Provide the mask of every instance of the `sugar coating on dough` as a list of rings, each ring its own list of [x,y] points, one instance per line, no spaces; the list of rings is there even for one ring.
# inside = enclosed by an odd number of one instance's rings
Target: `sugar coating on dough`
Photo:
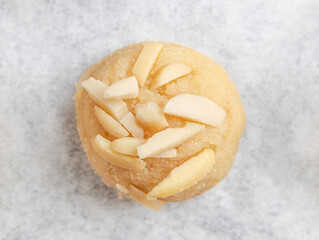
[[[207,126],[205,131],[177,147],[177,157],[171,158],[149,158],[143,159],[147,164],[143,171],[134,171],[115,166],[105,161],[94,151],[91,142],[95,135],[100,134],[111,141],[115,140],[115,137],[107,133],[99,123],[94,114],[94,103],[78,82],[74,97],[76,105],[77,121],[77,126],[84,150],[93,168],[101,177],[105,184],[114,188],[119,184],[127,188],[132,184],[146,193],[165,178],[173,169],[206,148],[212,148],[216,155],[216,163],[208,175],[191,187],[179,193],[164,199],[166,201],[182,201],[198,195],[211,188],[227,175],[233,163],[245,122],[244,110],[238,93],[235,86],[230,80],[222,67],[209,58],[194,50],[177,44],[163,42],[163,47],[144,85],[140,89],[138,97],[133,99],[124,99],[130,111],[135,115],[136,104],[154,102],[163,107],[169,99],[179,94],[186,93],[203,96],[212,100],[226,111],[226,117],[222,124],[219,128]],[[116,51],[88,69],[81,77],[80,82],[86,80],[91,76],[110,85],[115,82],[131,76],[134,64],[145,43],[138,43]],[[149,90],[150,84],[156,73],[166,66],[173,63],[183,63],[189,66],[192,70],[190,74],[173,81],[155,90]],[[186,121],[181,118],[165,115],[170,127],[182,127]],[[144,129],[145,138],[151,137],[155,132],[150,129]]]

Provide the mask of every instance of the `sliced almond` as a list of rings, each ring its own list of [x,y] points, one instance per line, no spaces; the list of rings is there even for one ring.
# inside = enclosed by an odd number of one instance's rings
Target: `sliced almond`
[[[152,82],[151,87],[152,90],[156,89],[170,82],[188,74],[193,70],[188,66],[184,64],[180,63],[174,63],[169,65],[168,65],[165,67],[157,74]]]
[[[184,127],[180,128],[169,128],[159,132],[155,134],[150,138],[144,144],[137,146],[138,156],[142,159],[149,157],[155,156],[159,154],[175,147],[181,144],[194,136],[205,129],[204,125],[188,122]]]
[[[157,155],[153,156],[153,158],[172,158],[177,156],[177,149],[175,148],[168,150]]]
[[[134,76],[121,80],[116,82],[109,87],[104,91],[104,97],[105,99],[114,100],[118,100],[131,98],[135,98],[138,96],[139,92],[138,82]]]
[[[95,114],[99,122],[105,130],[111,134],[116,137],[124,137],[129,135],[129,134],[125,128],[116,120],[100,108],[97,106],[95,106]]]
[[[120,184],[116,184],[115,186],[118,191],[123,194],[129,194],[129,190],[127,188]]]
[[[180,192],[194,185],[203,178],[210,172],[212,168],[215,163],[215,152],[211,149],[206,149],[201,152],[195,156],[191,158],[182,164],[171,171],[169,175],[151,190],[148,194],[150,197],[154,197],[163,198],[171,196]]]
[[[140,127],[136,120],[134,116],[131,112],[130,112],[126,114],[120,121],[127,130],[131,133],[133,137],[140,138],[144,138],[144,131],[142,127]]]
[[[81,85],[85,88],[89,95],[92,100],[103,109],[116,119],[119,120],[126,114],[129,112],[127,106],[125,102],[121,100],[112,100],[112,101],[104,99],[103,94],[107,87],[108,87],[107,84],[101,81],[97,80],[92,77],[89,78],[89,79],[82,82]]]
[[[144,169],[146,165],[146,162],[136,157],[131,156],[119,153],[113,151],[110,147],[111,142],[105,138],[100,135],[96,135],[92,143],[95,150],[99,155],[107,161],[117,166],[132,170],[139,170],[139,171]]]
[[[219,127],[222,123],[225,118],[226,114],[225,110],[214,102],[206,97],[189,94],[180,94],[170,99],[165,106],[163,110],[165,114],[171,115],[198,122],[217,127]]]
[[[151,209],[158,211],[166,204],[166,202],[161,200],[153,199],[155,200],[150,200],[146,199],[147,194],[142,191],[134,186],[132,185],[130,185],[129,189],[130,193],[130,197],[136,201]]]
[[[145,104],[137,104],[136,107],[136,120],[145,128],[151,129],[155,131],[159,131],[165,128],[169,125],[160,107],[154,102],[149,102]]]
[[[139,55],[135,64],[132,70],[132,74],[136,77],[138,81],[140,86],[143,86],[150,72],[152,67],[156,60],[163,46],[163,44],[158,42],[152,42],[150,43],[146,43],[143,48]]]
[[[113,141],[110,146],[111,146],[112,150],[113,150],[120,153],[129,155],[134,156],[138,156],[137,153],[137,146],[141,144],[145,143],[146,140],[142,138],[126,137],[122,137],[124,138],[119,138]]]
[[[142,144],[146,142],[146,140],[142,138],[127,137],[123,137],[117,139],[112,142],[110,146],[113,151],[128,155],[134,156],[138,156],[137,151],[137,146]],[[152,157],[154,158],[172,158],[177,156],[177,149],[173,148],[155,156]]]

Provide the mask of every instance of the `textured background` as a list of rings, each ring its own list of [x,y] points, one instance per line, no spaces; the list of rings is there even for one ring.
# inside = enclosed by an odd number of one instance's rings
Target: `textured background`
[[[234,240],[277,239],[299,239],[316,240],[319,236],[319,2],[315,0],[225,1],[182,1],[163,0],[143,1],[18,1],[0,0],[0,239],[149,239],[230,239]],[[149,210],[130,200],[119,201],[114,191],[105,187],[89,165],[81,148],[75,125],[75,115],[73,101],[74,85],[82,72],[92,64],[111,52],[128,44],[146,40],[161,40],[177,42],[199,50],[223,65],[237,86],[246,109],[247,123],[235,164],[229,175],[219,186],[199,197],[179,204],[170,203],[159,213]]]

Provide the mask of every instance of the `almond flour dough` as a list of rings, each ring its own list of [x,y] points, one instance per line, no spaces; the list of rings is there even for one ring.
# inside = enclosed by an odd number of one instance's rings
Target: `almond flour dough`
[[[118,190],[119,185],[122,189],[121,194],[129,196],[123,189],[130,189],[131,184],[147,194],[174,169],[206,148],[214,149],[216,156],[216,161],[214,166],[207,176],[191,187],[181,192],[161,200],[168,201],[182,201],[198,195],[213,187],[227,175],[232,165],[238,148],[239,140],[243,131],[245,122],[244,110],[238,93],[235,86],[228,77],[224,69],[214,61],[200,53],[187,47],[172,43],[163,42],[163,46],[143,86],[139,88],[138,98],[124,99],[130,111],[135,115],[136,111],[136,105],[141,103],[156,102],[161,108],[173,97],[185,93],[203,96],[214,101],[226,111],[226,117],[220,127],[214,127],[206,125],[206,130],[187,141],[177,147],[177,157],[171,158],[149,158],[143,159],[147,164],[144,170],[140,171],[129,170],[111,164],[98,155],[92,146],[92,139],[99,134],[111,141],[117,139],[105,131],[96,118],[94,110],[95,104],[83,88],[80,83],[88,78],[93,77],[110,85],[120,80],[132,76],[132,69],[145,43],[130,45],[113,53],[92,66],[82,75],[74,96],[76,106],[77,122],[77,128],[85,152],[94,170],[99,174],[106,185]],[[155,74],[166,66],[173,63],[183,63],[191,68],[192,72],[155,90],[150,90],[150,86]],[[165,115],[170,127],[182,127],[186,121],[182,118]],[[144,128],[144,138],[148,138],[155,134],[154,130]]]

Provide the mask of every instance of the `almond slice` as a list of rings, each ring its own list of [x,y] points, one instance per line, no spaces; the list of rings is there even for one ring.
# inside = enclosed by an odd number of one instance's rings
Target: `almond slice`
[[[96,135],[92,143],[95,150],[101,157],[112,164],[113,164],[120,167],[132,170],[138,170],[140,171],[144,169],[146,165],[146,162],[136,157],[114,152],[110,147],[111,142],[105,138],[100,135]]]
[[[213,126],[218,127],[220,126],[225,118],[226,114],[225,110],[211,100],[205,97],[189,94],[180,94],[170,99],[164,107],[163,113],[175,116],[190,120],[196,121],[202,123]]]
[[[119,120],[126,114],[129,112],[127,106],[125,102],[121,100],[112,100],[112,101],[104,99],[103,94],[107,87],[108,87],[107,84],[101,81],[97,80],[92,77],[89,78],[89,79],[82,82],[81,84],[83,87],[88,93],[91,99],[98,105],[116,119]]]
[[[129,194],[129,190],[127,188],[120,184],[116,184],[115,186],[117,191],[123,194]]]
[[[170,82],[188,74],[193,70],[188,66],[182,63],[174,63],[169,65],[168,65],[161,70],[156,76],[152,82],[151,89],[154,90]]]
[[[131,112],[130,112],[126,114],[120,121],[127,130],[131,133],[133,137],[140,138],[144,138],[144,132],[143,128],[140,127],[136,120],[134,116]]]
[[[159,132],[155,134],[150,138],[144,144],[137,146],[138,156],[142,159],[149,157],[155,156],[165,151],[173,148],[181,144],[194,136],[205,129],[204,125],[188,122],[184,127],[180,128],[169,128]]]
[[[182,164],[171,171],[170,174],[157,185],[148,193],[149,197],[154,197],[163,198],[171,196],[180,192],[194,185],[203,178],[210,172],[212,168],[215,163],[215,152],[211,149],[206,149],[201,152],[195,156],[191,158]]]
[[[151,69],[157,58],[163,46],[163,44],[159,42],[153,42],[149,43],[146,43],[143,48],[139,55],[135,64],[132,70],[132,74],[136,77],[140,86],[143,86],[148,76]]]
[[[145,143],[146,140],[143,138],[125,137],[121,137],[123,138],[119,138],[113,141],[110,146],[112,150],[113,150],[120,153],[129,155],[134,156],[138,156],[137,153],[137,146],[141,144]]]
[[[104,91],[104,98],[107,99],[118,100],[131,98],[135,98],[138,96],[139,92],[138,82],[134,76],[121,80],[116,82],[109,87]]]
[[[145,104],[137,104],[136,107],[136,119],[144,128],[148,128],[153,130],[155,131],[159,131],[165,128],[169,125],[160,107],[154,102],[149,102]]]
[[[151,209],[158,211],[162,209],[161,208],[167,203],[165,201],[154,199],[155,200],[150,200],[146,199],[147,194],[142,191],[134,186],[132,185],[130,185],[129,189],[130,193],[130,197],[136,201]]]
[[[110,146],[113,151],[132,156],[138,156],[137,151],[137,146],[142,144],[146,142],[147,141],[143,138],[126,137],[122,137],[112,141]],[[169,158],[176,157],[177,155],[177,150],[174,148],[169,150],[155,156],[152,157],[154,158]]]
[[[177,149],[175,148],[168,150],[157,155],[153,156],[153,158],[172,158],[177,156]]]
[[[125,128],[117,121],[112,117],[97,106],[95,106],[95,114],[99,122],[105,130],[111,134],[116,137],[124,137],[129,135],[129,134]]]

